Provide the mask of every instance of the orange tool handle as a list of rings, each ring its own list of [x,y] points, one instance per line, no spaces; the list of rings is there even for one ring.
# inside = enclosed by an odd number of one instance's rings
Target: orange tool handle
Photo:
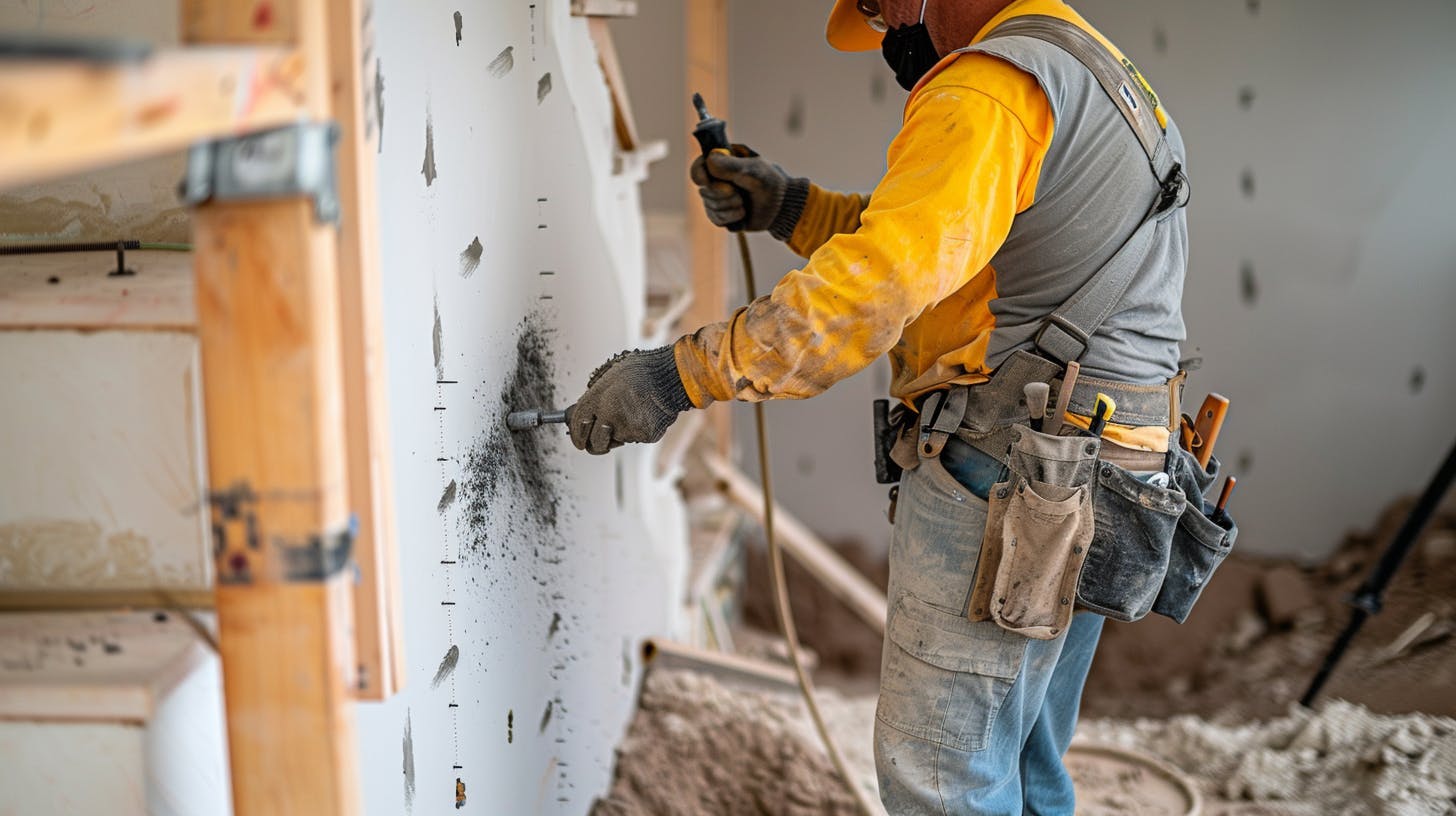
[[[1206,468],[1213,453],[1213,449],[1229,408],[1229,399],[1212,392],[1205,399],[1194,422],[1194,439],[1189,449],[1202,467]]]
[[[1226,507],[1237,481],[1236,477],[1230,476],[1226,478],[1216,505],[1216,513],[1226,513]]]

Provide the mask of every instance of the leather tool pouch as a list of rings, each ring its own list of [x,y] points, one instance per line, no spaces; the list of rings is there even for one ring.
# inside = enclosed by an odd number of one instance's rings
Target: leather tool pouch
[[[993,486],[989,498],[988,520],[967,612],[972,620],[993,620],[1004,629],[1037,639],[1055,639],[1070,623],[1077,584],[1094,532],[1091,482],[1101,441],[1087,437],[1047,435],[1018,424],[1009,454],[1007,479]]]

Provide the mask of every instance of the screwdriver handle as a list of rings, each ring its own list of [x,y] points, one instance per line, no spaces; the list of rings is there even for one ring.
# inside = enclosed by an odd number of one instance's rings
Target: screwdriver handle
[[[692,95],[692,104],[698,115],[699,120],[693,131],[693,136],[697,141],[705,159],[712,151],[720,149],[730,151],[732,147],[726,132],[726,121],[710,115],[701,94],[696,92]],[[746,225],[751,204],[750,199],[746,192],[734,185],[743,203],[745,214],[744,218],[727,225],[727,229],[734,232],[741,232]]]
[[[1229,400],[1218,393],[1210,393],[1205,399],[1194,422],[1194,437],[1190,451],[1196,458],[1200,466],[1206,469],[1213,453],[1213,449],[1229,409]]]
[[[1220,493],[1215,509],[1215,514],[1222,514],[1226,513],[1226,507],[1237,481],[1236,477],[1230,476],[1226,478]]]

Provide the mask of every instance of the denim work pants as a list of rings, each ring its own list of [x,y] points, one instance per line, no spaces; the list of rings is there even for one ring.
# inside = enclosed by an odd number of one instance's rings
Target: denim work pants
[[[1082,690],[1102,628],[1103,617],[1089,613],[1076,614],[1068,631],[1053,640],[1036,640],[1012,633],[989,621],[971,622],[963,614],[974,574],[987,514],[987,502],[968,491],[938,458],[928,458],[902,476],[890,557],[889,608],[875,729],[875,754],[881,798],[890,814],[973,814],[977,816],[1072,816],[1074,804],[1073,784],[1061,761],[1074,733]]]

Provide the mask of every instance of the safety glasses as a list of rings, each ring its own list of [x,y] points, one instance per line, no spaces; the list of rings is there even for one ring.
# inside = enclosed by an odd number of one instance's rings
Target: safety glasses
[[[865,22],[871,29],[879,33],[886,33],[888,27],[883,17],[878,0],[857,0],[856,8],[865,18]]]

